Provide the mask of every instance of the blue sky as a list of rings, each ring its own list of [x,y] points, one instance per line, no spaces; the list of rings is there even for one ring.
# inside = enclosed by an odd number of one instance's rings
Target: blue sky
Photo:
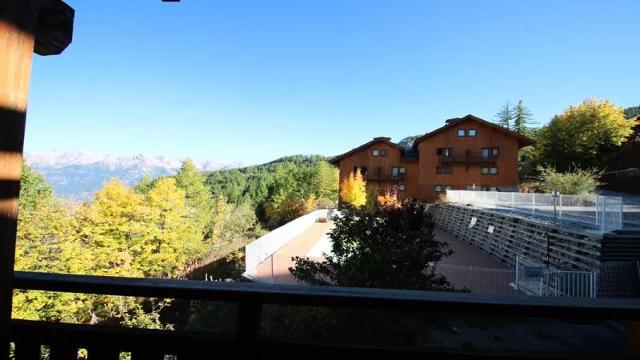
[[[523,99],[541,125],[568,106],[591,96],[609,99],[621,106],[640,105],[640,30],[637,26],[640,1],[553,1],[305,0],[236,0],[184,0],[180,3],[163,3],[159,0],[67,0],[76,10],[74,42],[61,56],[34,58],[25,151],[80,149],[109,154],[146,154],[258,163],[293,154],[339,154],[375,136],[390,136],[395,140],[441,127],[445,119],[471,113],[490,120],[505,102]]]

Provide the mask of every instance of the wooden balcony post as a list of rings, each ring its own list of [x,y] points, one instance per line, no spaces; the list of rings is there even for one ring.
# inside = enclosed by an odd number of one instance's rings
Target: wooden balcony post
[[[59,54],[71,41],[74,11],[60,0],[2,0],[0,4],[0,192],[0,358],[8,358],[9,332],[13,286],[13,276],[18,209],[18,200],[22,167],[22,157],[26,116],[33,52],[43,55]]]

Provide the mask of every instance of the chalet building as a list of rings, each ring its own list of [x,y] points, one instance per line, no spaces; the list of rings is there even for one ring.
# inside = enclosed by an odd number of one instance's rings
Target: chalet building
[[[497,125],[474,116],[468,115],[461,118],[448,119],[445,125],[416,139],[411,147],[405,148],[392,142],[386,137],[377,137],[366,143],[332,159],[331,162],[339,167],[341,180],[358,168],[369,185],[375,183],[382,189],[389,187],[396,189],[400,198],[413,198],[428,201],[437,200],[447,189],[464,190],[468,189],[485,190],[510,191],[517,189],[518,183],[518,151],[523,147],[534,144],[533,140]]]

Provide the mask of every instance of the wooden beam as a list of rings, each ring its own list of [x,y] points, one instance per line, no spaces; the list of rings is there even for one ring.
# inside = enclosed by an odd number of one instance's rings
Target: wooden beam
[[[29,18],[31,14],[28,1],[12,0],[5,3],[0,16],[0,73],[0,357],[8,359],[9,332],[12,294],[19,189],[22,167],[22,158],[26,113],[32,61],[35,39],[33,28],[35,21]]]
[[[33,52],[43,55],[52,55],[61,53],[72,41],[74,10],[60,0],[0,0],[0,197],[0,358],[8,358],[9,332],[13,286],[13,278],[18,208],[26,116]]]

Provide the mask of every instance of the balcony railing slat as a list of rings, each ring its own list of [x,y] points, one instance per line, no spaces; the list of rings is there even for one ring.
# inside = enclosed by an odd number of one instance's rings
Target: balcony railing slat
[[[235,303],[252,302],[260,304],[311,305],[320,306],[359,307],[416,310],[426,312],[485,313],[499,315],[556,317],[562,318],[621,319],[640,319],[640,299],[582,299],[555,297],[516,297],[500,295],[483,295],[462,293],[333,287],[306,287],[249,283],[222,283],[180,280],[141,279],[17,272],[15,276],[15,287],[21,289],[129,296],[229,301]]]
[[[109,347],[105,344],[103,345],[95,346],[88,348],[88,358],[92,360],[120,360],[120,351],[114,347]],[[109,344],[112,346],[115,344]]]
[[[78,356],[78,347],[73,345],[71,341],[60,341],[49,344],[50,348],[50,352],[49,357],[50,360],[76,360]]]
[[[34,339],[29,340],[15,341],[15,360],[41,360],[41,345]]]

